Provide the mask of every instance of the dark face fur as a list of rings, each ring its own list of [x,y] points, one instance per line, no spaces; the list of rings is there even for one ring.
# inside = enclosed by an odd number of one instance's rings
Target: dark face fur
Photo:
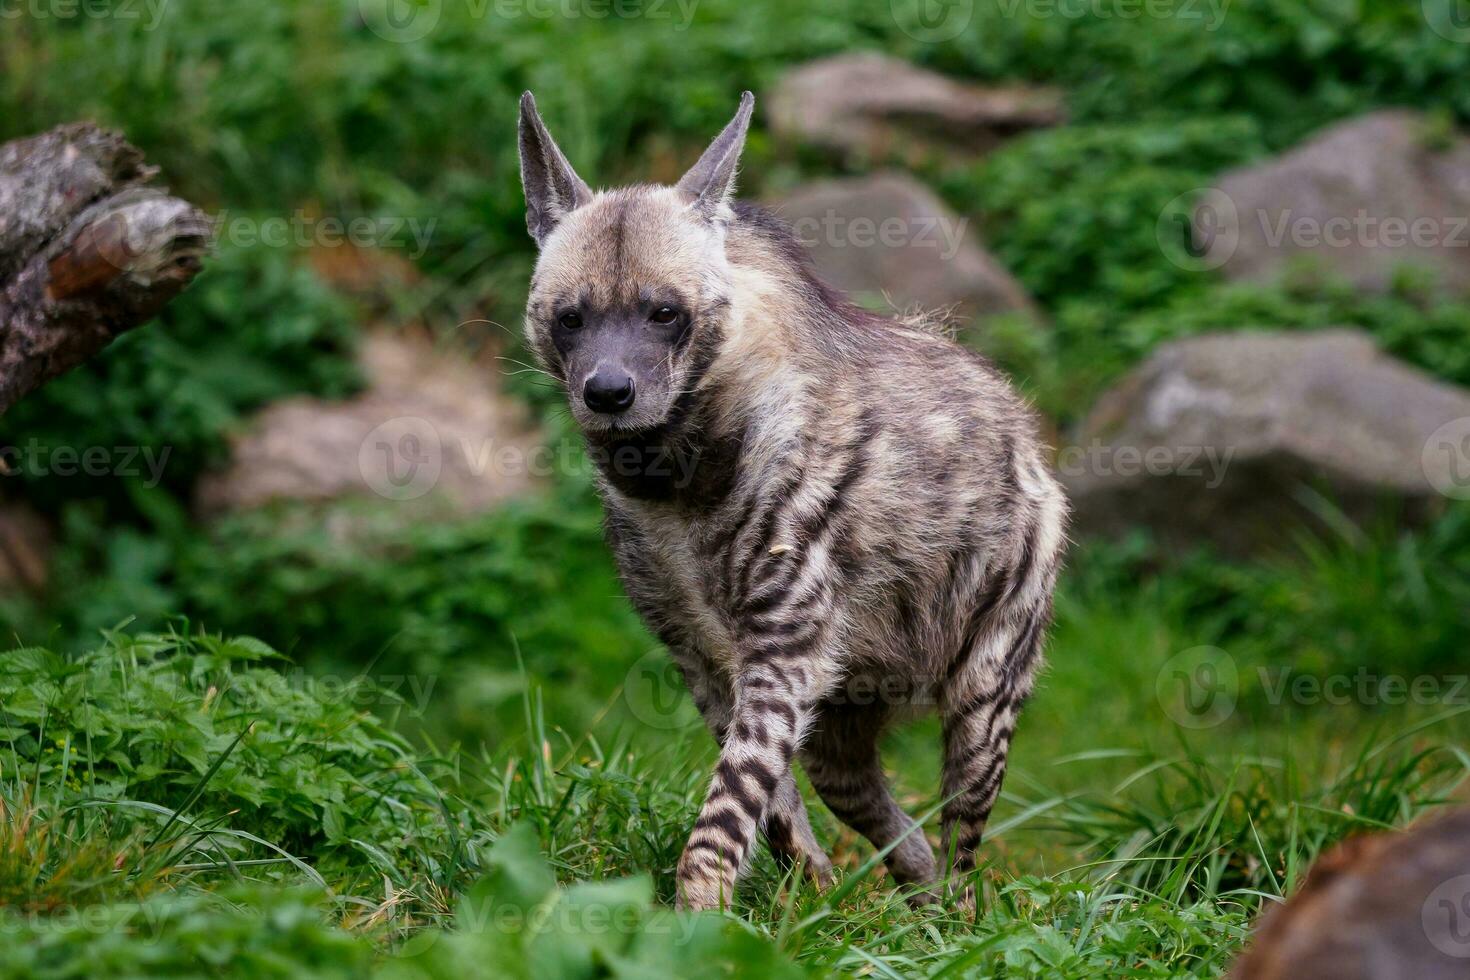
[[[647,292],[634,303],[599,309],[588,303],[571,304],[555,320],[548,334],[574,397],[580,392],[581,404],[598,424],[606,417],[608,425],[615,429],[622,418],[638,419],[641,414],[667,414],[634,412],[640,390],[646,404],[668,404],[673,391],[672,370],[675,355],[688,344],[691,316],[680,306],[652,298]]]
[[[749,97],[732,123],[677,188],[637,187],[595,195],[573,171],[545,129],[528,94],[522,105],[521,144],[523,178],[528,198],[528,225],[541,250],[526,317],[528,341],[545,368],[566,386],[572,415],[588,436],[617,438],[658,433],[678,423],[719,349],[731,282],[724,246],[735,168],[752,112]]]

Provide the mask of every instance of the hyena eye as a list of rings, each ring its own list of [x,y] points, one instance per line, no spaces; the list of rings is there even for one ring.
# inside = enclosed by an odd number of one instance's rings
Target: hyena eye
[[[582,317],[578,313],[572,312],[566,312],[559,319],[560,325],[566,329],[571,330],[575,330],[580,329],[583,325]]]
[[[671,307],[666,306],[659,309],[652,314],[651,321],[660,325],[670,325],[676,322],[679,318],[678,311]]]

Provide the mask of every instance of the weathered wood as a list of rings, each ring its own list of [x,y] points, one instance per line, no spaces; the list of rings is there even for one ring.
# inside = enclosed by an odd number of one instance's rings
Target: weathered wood
[[[144,164],[142,155],[119,135],[80,123],[0,147],[0,415],[30,392],[95,355],[118,336],[148,321],[195,278],[207,250],[212,228],[206,216],[191,205],[147,184],[157,173]]]

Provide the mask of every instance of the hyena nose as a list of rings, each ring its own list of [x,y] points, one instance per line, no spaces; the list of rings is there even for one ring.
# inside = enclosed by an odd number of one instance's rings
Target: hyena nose
[[[585,385],[583,394],[587,406],[595,412],[613,414],[622,413],[633,405],[635,398],[635,389],[633,379],[625,371],[615,368],[599,367]]]

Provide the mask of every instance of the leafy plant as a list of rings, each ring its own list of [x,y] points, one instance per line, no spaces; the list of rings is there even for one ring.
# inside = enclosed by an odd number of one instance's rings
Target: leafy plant
[[[28,803],[54,815],[97,808],[111,821],[106,835],[127,838],[134,828],[146,838],[126,871],[148,877],[181,864],[229,874],[244,865],[262,869],[268,880],[308,880],[343,890],[379,886],[385,877],[404,890],[425,882],[447,888],[473,866],[476,823],[454,796],[424,773],[437,764],[414,753],[364,706],[394,707],[395,697],[361,677],[337,680],[286,674],[265,667],[281,659],[258,640],[114,635],[105,646],[71,659],[35,647],[10,651],[0,666],[0,762],[6,775],[7,811],[24,813]]]
[[[138,977],[205,977],[239,975],[287,980],[344,980],[369,977],[374,959],[373,943],[327,922],[324,910],[329,904],[320,893],[307,889],[277,889],[237,884],[214,892],[191,889],[140,900],[86,905],[78,914],[45,918],[19,916],[0,906],[0,929],[7,935],[6,974],[19,980],[85,980],[99,976]]]
[[[945,176],[944,190],[957,207],[985,215],[987,241],[1030,290],[1051,307],[1082,298],[1106,297],[1116,310],[1145,308],[1198,283],[1198,273],[1169,263],[1160,234],[1180,235],[1184,226],[1168,210],[1172,202],[1206,188],[1217,174],[1266,152],[1258,123],[1248,117],[1217,116],[1162,123],[1069,126],[1017,139],[974,167],[953,171]]]

